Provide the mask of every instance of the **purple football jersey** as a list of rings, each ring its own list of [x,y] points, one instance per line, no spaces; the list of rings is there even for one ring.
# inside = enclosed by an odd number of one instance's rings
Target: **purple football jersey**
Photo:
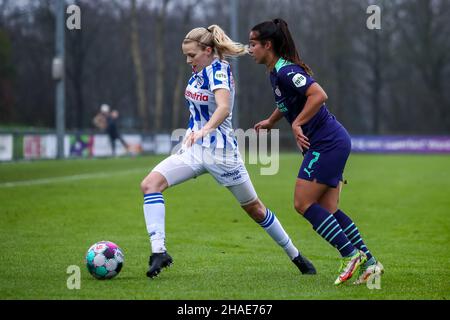
[[[279,110],[291,125],[303,109],[307,100],[306,93],[308,89],[315,81],[301,66],[280,58],[270,74],[270,78],[275,98],[276,104]],[[334,115],[330,113],[325,104],[323,104],[318,111],[306,124],[302,125],[303,133],[309,138],[311,145],[319,141],[323,138],[329,135],[341,127],[341,125],[336,119]]]

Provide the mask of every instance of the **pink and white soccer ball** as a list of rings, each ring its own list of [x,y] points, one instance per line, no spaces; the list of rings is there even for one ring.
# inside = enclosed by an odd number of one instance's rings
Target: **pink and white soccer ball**
[[[109,241],[100,241],[91,246],[88,250],[86,256],[86,263],[88,270],[92,276],[98,279],[111,279],[115,277],[121,270],[123,266],[124,260],[124,256],[122,251],[117,244]]]

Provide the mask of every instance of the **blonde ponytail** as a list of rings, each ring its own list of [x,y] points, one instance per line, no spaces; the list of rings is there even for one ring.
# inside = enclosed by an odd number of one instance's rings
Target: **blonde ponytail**
[[[248,49],[242,44],[234,41],[229,38],[223,30],[217,25],[212,25],[207,28],[203,28],[201,27],[193,29],[187,34],[183,42],[186,43],[194,41],[198,43],[201,47],[212,47],[217,55],[221,60],[227,57],[234,57],[242,55],[248,53]]]
[[[231,57],[240,56],[248,53],[247,48],[242,44],[234,41],[229,38],[223,30],[217,25],[212,25],[207,28],[212,34],[214,39],[215,48],[220,58],[227,57]]]

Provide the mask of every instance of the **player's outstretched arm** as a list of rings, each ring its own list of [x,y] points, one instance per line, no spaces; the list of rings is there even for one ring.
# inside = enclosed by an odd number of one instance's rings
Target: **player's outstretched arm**
[[[277,121],[278,122],[283,116],[283,114],[276,108],[269,118],[266,119],[261,121],[254,125],[254,128],[258,133],[260,129],[264,129],[271,130]]]

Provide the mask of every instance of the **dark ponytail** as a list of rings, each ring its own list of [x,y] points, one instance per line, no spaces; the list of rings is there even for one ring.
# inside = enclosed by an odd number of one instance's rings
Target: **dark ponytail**
[[[271,41],[275,54],[276,54],[284,59],[299,65],[311,76],[313,73],[310,67],[303,62],[298,53],[297,49],[287,25],[286,21],[280,18],[277,18],[270,21],[266,21],[259,24],[252,28],[252,31],[258,33],[256,40],[260,41],[261,43],[265,43],[267,41]]]

